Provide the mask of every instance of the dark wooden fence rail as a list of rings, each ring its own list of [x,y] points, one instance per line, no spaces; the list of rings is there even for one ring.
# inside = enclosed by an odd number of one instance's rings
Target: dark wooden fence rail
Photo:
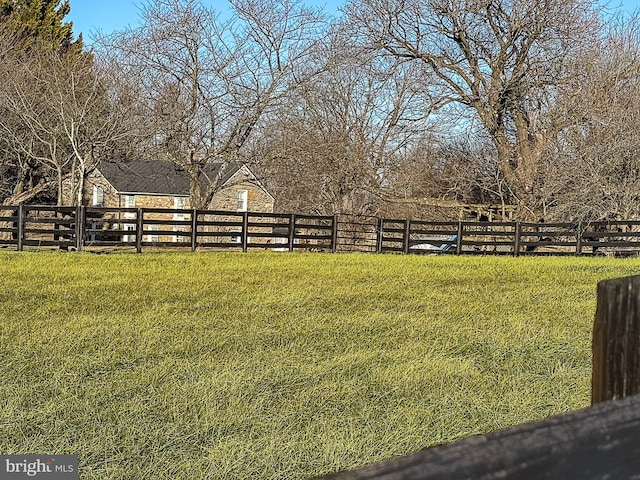
[[[379,220],[377,217],[340,214],[336,216],[336,229],[335,233],[336,247],[336,251],[347,252],[374,252],[378,251],[378,236]]]
[[[29,206],[2,206],[0,210],[0,245],[13,246],[17,249],[51,247],[84,249],[110,247],[130,248],[140,252],[145,248],[164,248],[200,250],[219,249],[246,251],[252,249],[336,251],[337,241],[337,218],[333,216],[322,216],[253,212],[238,212],[203,210],[189,210],[150,208],[107,208],[85,207]]]
[[[555,479],[594,480],[640,478],[640,276],[601,282],[598,286],[597,310],[593,330],[592,407],[575,412],[485,435],[474,436],[451,444],[429,448],[413,454],[350,471],[341,472],[323,478],[327,480],[369,480],[504,479],[510,480]]]
[[[13,246],[17,249],[49,247],[84,249],[110,247],[128,247],[139,252],[144,248],[178,248],[196,250],[224,249],[242,251],[265,249],[284,251],[308,250],[334,252],[366,252],[417,254],[494,254],[517,255],[538,254],[571,255],[640,255],[640,221],[593,222],[587,225],[563,223],[423,221],[348,215],[321,216],[296,214],[147,208],[110,208],[39,206],[0,206],[0,246]]]
[[[586,225],[570,223],[485,222],[435,222],[394,219],[380,219],[378,231],[378,252],[385,252],[435,254],[504,254],[517,256],[530,254],[577,255],[636,255],[640,254],[640,221],[630,221],[592,222]]]

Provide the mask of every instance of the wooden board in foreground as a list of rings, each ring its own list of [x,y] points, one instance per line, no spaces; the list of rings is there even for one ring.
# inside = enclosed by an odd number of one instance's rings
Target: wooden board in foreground
[[[599,479],[640,479],[640,394],[619,400],[601,403],[586,409],[485,435],[470,437],[451,444],[429,448],[408,456],[394,459],[355,470],[337,473],[323,478],[334,480],[357,480],[368,479],[385,480],[468,479],[578,479],[582,480]]]

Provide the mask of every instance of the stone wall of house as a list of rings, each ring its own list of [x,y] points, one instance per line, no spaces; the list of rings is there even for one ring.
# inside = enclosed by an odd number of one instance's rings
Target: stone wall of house
[[[241,170],[220,190],[216,193],[208,208],[209,210],[233,212],[238,211],[238,202],[239,192],[243,190],[247,191],[246,211],[251,212],[257,212],[272,213],[274,210],[274,202],[271,196],[267,193]],[[205,237],[201,242],[224,243],[240,243],[240,227],[204,227],[202,231],[207,232],[218,232],[237,233],[237,235],[231,236],[221,236]],[[214,216],[205,216],[204,220],[209,221],[213,220],[220,221],[238,221],[238,217]],[[254,232],[270,232],[272,228],[249,227],[249,236]],[[267,243],[271,240],[263,240]],[[248,241],[252,241],[250,237]]]
[[[227,184],[223,189],[216,193],[208,208],[209,210],[238,211],[238,191],[247,190],[247,202],[246,209],[251,212],[274,212],[274,200],[241,169]],[[92,207],[94,184],[103,188],[103,206],[109,208],[126,208],[126,195],[118,193],[105,178],[98,174],[94,174],[87,179],[83,204]],[[168,213],[145,213],[145,220],[185,221],[185,225],[171,225],[159,223],[145,226],[145,230],[158,230],[159,232],[190,231],[191,217],[190,213],[180,214]],[[151,208],[174,209],[176,204],[174,195],[135,195],[134,208]],[[100,220],[104,230],[114,229],[121,230],[133,226],[135,214],[123,213],[106,213]],[[190,238],[165,233],[156,235],[151,233],[143,237],[144,242],[189,242]],[[189,197],[183,197],[184,201],[184,209],[191,209]],[[228,241],[228,239],[219,240],[210,237],[210,241]],[[206,227],[203,231],[210,230]]]
[[[104,200],[102,207],[119,207],[119,196],[115,189],[107,182],[105,178],[100,175],[96,172],[94,172],[86,179],[82,205],[93,206],[93,187],[97,185],[103,188]]]
[[[85,181],[85,186],[83,194],[82,205],[89,206],[93,206],[93,188],[95,185],[103,187],[104,197],[104,207],[118,207],[118,195],[115,189],[107,182],[105,178],[96,171],[95,171],[89,175]],[[68,180],[63,183],[62,195],[63,199],[63,205],[76,205],[76,199],[73,195],[71,182]]]
[[[145,230],[171,231],[178,232],[182,231],[189,232],[191,228],[191,215],[188,213],[175,213],[169,212],[163,213],[149,212],[145,212],[144,217],[145,220],[164,221],[172,222],[177,221],[184,222],[184,225],[159,224],[145,225]],[[154,208],[174,210],[176,207],[176,198],[181,198],[184,203],[183,209],[190,209],[189,197],[164,195],[135,195],[135,208],[143,208],[147,209]],[[174,234],[164,234],[150,234],[144,236],[143,241],[166,242],[190,242],[190,237],[182,236],[178,233]],[[126,205],[125,195],[120,195],[120,202],[123,209]]]
[[[134,208],[150,208],[175,209],[175,196],[163,195],[135,195]],[[126,208],[126,201],[125,199],[126,195],[120,194],[119,202],[118,206],[121,208]],[[188,197],[184,197],[185,209],[189,209],[190,205]],[[157,214],[149,214],[144,218],[155,218],[152,216]]]
[[[238,191],[247,190],[247,210],[254,212],[274,212],[274,202],[272,197],[248,177],[244,171],[240,170],[227,184],[224,188],[216,193],[208,208],[214,210],[237,211],[238,207]],[[89,206],[93,206],[93,186],[97,185],[103,187],[104,197],[103,207],[120,208],[125,208],[125,195],[119,194],[101,175],[94,173],[87,179],[83,204]],[[135,208],[166,208],[171,209],[175,208],[175,197],[170,195],[135,195]],[[189,197],[184,197],[186,210],[191,208]]]
[[[238,191],[245,190],[248,192],[247,197],[247,211],[254,212],[265,212],[270,213],[274,211],[274,202],[272,197],[268,194],[258,185],[248,177],[244,171],[240,170],[227,184],[225,187],[216,193],[210,204],[209,209],[213,210],[234,211],[238,211]]]
[[[110,208],[126,208],[126,195],[118,193],[105,178],[98,174],[94,174],[87,179],[83,203],[89,207],[93,206],[93,196],[94,186],[99,186],[103,188],[103,207]],[[152,208],[175,209],[175,196],[164,195],[134,195],[134,208]],[[145,220],[182,220],[189,224],[184,227],[159,224],[145,227],[148,229],[156,229],[160,231],[175,231],[179,230],[190,231],[190,215],[175,215],[171,213],[164,214],[160,213],[145,213]],[[135,214],[119,213],[107,213],[101,217],[102,226],[103,230],[133,228]],[[143,241],[157,241],[164,242],[189,241],[188,238],[177,235],[151,235],[144,235]],[[190,208],[188,196],[185,200],[185,208]]]

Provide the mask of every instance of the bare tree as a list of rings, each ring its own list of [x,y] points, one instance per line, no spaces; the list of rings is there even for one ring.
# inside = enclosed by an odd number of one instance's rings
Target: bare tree
[[[8,150],[18,161],[22,177],[30,175],[34,165],[38,165],[45,173],[38,184],[14,189],[14,195],[7,197],[4,202],[19,203],[50,185],[55,185],[57,201],[59,205],[65,200],[80,204],[84,187],[84,179],[94,165],[97,154],[128,134],[122,123],[123,116],[116,113],[127,107],[121,102],[110,102],[106,95],[103,81],[105,77],[99,73],[91,54],[85,53],[62,54],[45,46],[30,49],[28,56],[17,59],[0,92],[0,102],[4,107],[7,115],[0,119],[0,129],[3,133]],[[67,178],[74,196],[63,199],[63,182]],[[49,177],[46,173],[49,169],[55,173]]]
[[[448,107],[461,106],[474,115],[466,115],[467,122],[477,118],[495,145],[499,169],[509,189],[511,199],[521,205],[523,217],[537,215],[542,156],[548,144],[571,119],[548,118],[544,113],[556,97],[558,84],[570,83],[567,66],[578,53],[584,50],[599,32],[598,3],[593,0],[365,0],[351,2],[346,9],[349,20],[367,45],[385,52],[399,62],[417,61],[437,79],[430,86],[434,96],[439,96]]]
[[[587,221],[606,219],[640,219],[640,141],[636,133],[640,127],[640,20],[636,15],[629,18],[617,17],[609,20],[603,35],[593,41],[591,50],[577,60],[574,70],[576,84],[571,93],[560,96],[556,105],[556,115],[574,117],[574,125],[564,131],[551,145],[547,154],[546,187],[552,200],[553,214],[556,218]]]
[[[270,118],[261,125],[263,142],[256,156],[262,160],[261,167],[280,202],[280,208],[325,213],[373,214],[377,212],[386,193],[386,188],[397,167],[397,158],[434,125],[430,122],[431,98],[418,81],[414,65],[389,65],[374,54],[352,47],[349,31],[337,28],[315,52],[313,69],[319,73],[311,78]]]
[[[31,78],[23,75],[25,62],[29,60],[26,54],[25,43],[14,33],[13,26],[2,23],[0,27],[0,60],[4,68],[0,71],[0,130],[3,134],[0,138],[0,204],[10,205],[21,203],[47,191],[53,184],[48,179],[50,169],[39,164],[23,153],[22,149],[16,144],[16,140],[22,140],[27,134],[14,107],[19,101],[14,94],[16,84],[20,85],[19,94],[24,90],[23,80],[31,81]]]
[[[157,0],[142,10],[142,27],[123,32],[105,40],[100,48],[101,54],[108,55],[113,63],[119,65],[121,77],[137,84],[145,117],[139,123],[144,126],[147,140],[147,154],[172,162],[184,169],[190,177],[190,191],[192,206],[205,207],[217,189],[226,164],[242,160],[242,150],[262,116],[277,104],[287,91],[295,86],[302,71],[296,66],[304,60],[323,25],[323,19],[318,13],[302,6],[299,2],[287,0],[236,0],[232,2],[234,13],[229,19],[223,20],[194,0]],[[217,162],[222,164],[213,177],[208,166]]]

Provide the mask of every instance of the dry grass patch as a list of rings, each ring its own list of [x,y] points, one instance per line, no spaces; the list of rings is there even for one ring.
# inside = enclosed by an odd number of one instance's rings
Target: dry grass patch
[[[589,403],[590,342],[597,281],[639,272],[640,261],[634,259],[528,258],[270,254],[119,254],[115,255],[0,253],[0,452],[79,454],[82,478],[221,478],[306,478],[407,453],[433,445],[584,407]]]

